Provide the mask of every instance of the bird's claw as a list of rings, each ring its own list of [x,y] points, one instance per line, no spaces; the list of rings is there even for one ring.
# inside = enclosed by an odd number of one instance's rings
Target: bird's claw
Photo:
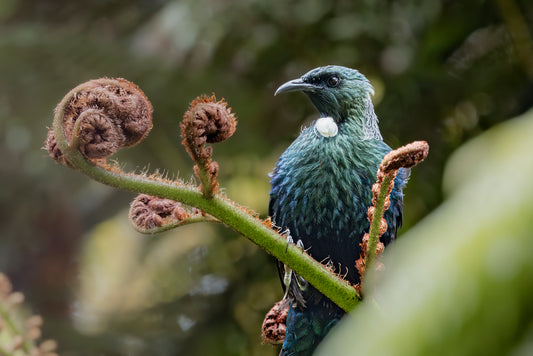
[[[288,265],[284,264],[284,273],[283,282],[285,286],[285,293],[283,299],[287,298],[290,290],[290,286],[292,281],[293,276],[294,276],[299,289],[304,290],[306,289],[308,284],[307,281],[293,272],[293,271]],[[294,244],[294,240],[290,234],[290,230],[287,229],[281,233],[285,235],[287,240],[286,250],[287,252],[289,244]],[[295,245],[303,252],[304,250],[304,244],[299,238]]]
[[[286,252],[287,252],[289,244],[294,244],[294,240],[290,234],[290,230],[287,228],[280,234],[286,237],[287,243],[286,248]],[[296,241],[296,246],[302,251],[304,251],[304,245],[302,241],[303,240],[298,239],[297,243]]]
[[[287,243],[286,248],[286,252],[287,252],[289,244],[291,244],[295,242],[290,234],[290,230],[287,228],[280,234],[286,237]]]
[[[300,248],[300,249],[303,253],[304,249],[304,245],[302,241],[302,240],[299,239],[296,244],[297,247]]]
[[[289,291],[292,278],[292,270],[288,265],[284,264],[284,273],[283,282],[285,286],[285,292],[283,298],[285,300],[288,296]],[[289,229],[285,229],[281,234],[285,236],[287,241],[286,249],[286,253],[287,252],[289,244],[293,243],[293,240]]]

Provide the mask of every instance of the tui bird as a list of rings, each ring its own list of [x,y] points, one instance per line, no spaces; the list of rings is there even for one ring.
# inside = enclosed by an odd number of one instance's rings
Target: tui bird
[[[269,214],[276,225],[289,232],[292,238],[302,243],[304,248],[314,259],[330,265],[332,269],[354,284],[360,283],[360,277],[355,267],[355,261],[360,257],[362,237],[368,230],[367,210],[371,203],[371,188],[376,179],[378,166],[385,154],[392,150],[382,140],[372,102],[373,88],[367,78],[356,70],[340,66],[329,65],[311,70],[300,78],[288,82],[279,87],[275,94],[294,91],[303,91],[322,115],[314,124],[303,130],[299,136],[280,157],[271,175]],[[290,303],[286,324],[286,333],[280,356],[311,355],[321,340],[346,312],[298,276],[294,276],[287,281],[287,269],[279,265],[280,276]],[[389,228],[380,240],[386,245],[395,238],[402,221],[403,188],[409,176],[409,170],[401,169],[395,181],[394,188],[390,196],[390,207],[384,214]]]

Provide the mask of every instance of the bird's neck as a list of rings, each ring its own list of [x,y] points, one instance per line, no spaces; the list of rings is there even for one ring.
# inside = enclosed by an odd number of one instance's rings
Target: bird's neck
[[[369,95],[357,101],[352,101],[340,112],[344,113],[345,117],[340,118],[347,131],[355,137],[363,139],[363,140],[374,139],[382,140],[378,125],[378,121],[370,96]]]

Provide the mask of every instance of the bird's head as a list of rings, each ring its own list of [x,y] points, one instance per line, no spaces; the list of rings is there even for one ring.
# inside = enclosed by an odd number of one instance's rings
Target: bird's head
[[[363,110],[369,103],[371,105],[370,96],[374,94],[374,90],[367,78],[362,74],[356,70],[341,66],[331,65],[316,68],[305,74],[300,78],[292,80],[280,86],[274,95],[285,92],[296,91],[302,91],[307,94],[315,106],[322,115],[331,117],[338,123],[343,123],[351,115],[351,111],[354,107]]]

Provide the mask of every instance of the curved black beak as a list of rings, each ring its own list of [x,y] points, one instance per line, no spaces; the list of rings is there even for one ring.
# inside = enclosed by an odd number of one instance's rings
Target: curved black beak
[[[316,89],[316,87],[312,84],[311,84],[304,82],[300,77],[299,79],[295,79],[287,82],[280,86],[276,91],[274,95],[279,95],[277,94],[281,93],[296,91],[312,91]]]

